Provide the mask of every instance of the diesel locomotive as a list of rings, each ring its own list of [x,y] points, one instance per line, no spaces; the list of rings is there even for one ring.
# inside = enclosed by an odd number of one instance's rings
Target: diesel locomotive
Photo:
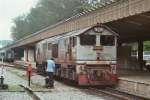
[[[116,56],[117,48],[117,37],[118,35],[108,27],[107,26],[98,24],[98,25],[83,28],[69,32],[54,36],[41,41],[36,44],[36,63],[38,71],[43,72],[45,72],[46,66],[45,62],[49,59],[54,58],[56,65],[55,72],[55,76],[72,81],[76,82],[78,85],[83,86],[87,86],[108,85],[113,85],[116,83],[117,79],[116,71],[117,55]]]

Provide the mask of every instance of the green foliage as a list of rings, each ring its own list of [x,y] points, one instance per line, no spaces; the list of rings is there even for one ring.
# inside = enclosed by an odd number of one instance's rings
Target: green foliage
[[[145,41],[144,44],[144,51],[150,51],[150,41]]]
[[[35,8],[32,8],[29,14],[20,16],[15,18],[14,21],[14,27],[13,25],[11,32],[12,30],[12,36],[14,40],[17,40],[28,35],[36,32],[48,26],[58,22],[62,20],[70,17],[76,14],[92,8],[94,6],[92,2],[89,2],[89,0],[40,0]],[[98,0],[96,0],[98,4],[99,3]],[[95,5],[95,2],[94,3]]]
[[[13,43],[13,41],[11,40],[0,40],[0,48],[1,48],[8,45]]]

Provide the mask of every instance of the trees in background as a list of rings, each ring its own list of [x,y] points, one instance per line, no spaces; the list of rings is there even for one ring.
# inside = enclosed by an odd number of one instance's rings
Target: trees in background
[[[36,32],[48,26],[58,22],[69,17],[81,12],[85,9],[84,8],[83,6],[86,4],[88,4],[87,0],[40,0],[35,8],[32,8],[29,14],[16,17],[13,21],[14,21],[14,25],[11,30],[12,34],[12,38],[15,40],[17,40],[23,37]]]
[[[11,40],[0,40],[0,48],[1,48],[8,45],[13,43],[13,41]]]
[[[150,41],[145,41],[144,44],[144,51],[150,51]]]
[[[111,0],[39,0],[39,1],[35,8],[32,8],[29,14],[24,15],[16,17],[13,21],[14,21],[14,25],[11,29],[12,35],[13,40],[15,41],[24,37],[28,35],[36,32],[48,26],[56,23],[60,21],[68,18],[78,13],[82,12],[86,10],[88,10],[99,5],[103,5],[104,3],[108,3],[108,1],[113,1]]]
[[[12,28],[12,36],[14,41],[18,40],[26,36],[36,32],[48,26],[56,23],[62,20],[70,17],[76,14],[90,9],[94,7],[102,6],[106,4],[110,4],[108,3],[116,0],[39,0],[39,1],[35,8],[32,8],[29,14],[16,17],[13,21],[14,21],[14,25]],[[150,50],[150,45],[149,47],[150,42],[148,41],[146,42],[144,42],[144,51]]]

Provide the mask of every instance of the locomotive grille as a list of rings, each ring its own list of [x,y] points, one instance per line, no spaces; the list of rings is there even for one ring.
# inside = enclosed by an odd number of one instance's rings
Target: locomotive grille
[[[91,66],[87,66],[87,70],[88,76],[91,82],[92,81],[102,81],[109,80],[109,74],[108,74],[110,71],[110,65],[89,65]]]

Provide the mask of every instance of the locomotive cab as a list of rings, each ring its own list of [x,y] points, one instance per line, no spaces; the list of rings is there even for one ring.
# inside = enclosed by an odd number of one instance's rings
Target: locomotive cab
[[[81,34],[77,37],[77,50],[78,74],[78,83],[81,85],[111,85],[116,83],[116,78],[117,80],[116,73],[116,52],[117,38],[117,34],[108,28],[104,26],[96,26],[91,29]]]

